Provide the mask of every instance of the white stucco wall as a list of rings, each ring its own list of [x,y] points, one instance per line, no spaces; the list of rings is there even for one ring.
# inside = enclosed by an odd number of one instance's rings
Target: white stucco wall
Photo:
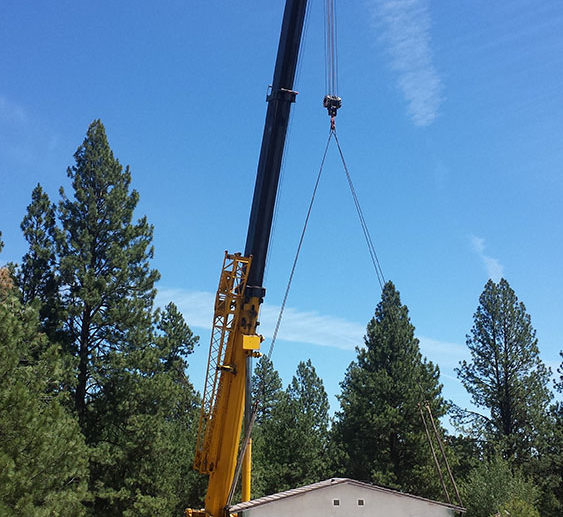
[[[354,517],[358,516],[369,517],[377,516],[386,517],[451,517],[455,515],[454,511],[444,506],[424,500],[418,499],[397,493],[380,491],[349,484],[332,485],[274,501],[239,512],[239,517],[283,517],[288,516],[311,517]],[[335,507],[333,500],[339,499],[339,505]],[[357,505],[360,499],[364,501],[364,506]]]

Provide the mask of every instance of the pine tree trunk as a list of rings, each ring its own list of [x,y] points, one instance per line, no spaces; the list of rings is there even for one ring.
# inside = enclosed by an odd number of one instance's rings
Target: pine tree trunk
[[[83,432],[85,432],[86,402],[86,391],[88,375],[89,347],[89,336],[90,310],[88,306],[85,306],[83,313],[79,345],[79,356],[78,379],[75,396],[75,405],[80,425]]]

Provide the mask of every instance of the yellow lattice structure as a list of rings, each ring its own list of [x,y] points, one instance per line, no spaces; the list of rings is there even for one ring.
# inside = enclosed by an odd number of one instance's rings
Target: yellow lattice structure
[[[236,374],[233,358],[234,339],[242,310],[244,291],[251,262],[251,258],[225,252],[225,256],[215,301],[214,314],[206,377],[199,425],[194,464],[194,468],[203,473],[209,474],[214,470],[215,464],[211,448],[218,415],[218,403],[225,383],[222,379],[221,372]]]

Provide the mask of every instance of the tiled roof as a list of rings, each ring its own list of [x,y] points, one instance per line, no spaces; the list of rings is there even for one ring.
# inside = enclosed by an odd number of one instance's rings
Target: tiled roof
[[[315,490],[340,484],[349,484],[376,491],[395,494],[404,497],[408,497],[446,507],[458,512],[465,512],[464,508],[450,504],[436,501],[386,488],[347,478],[332,478],[323,481],[263,497],[246,502],[240,503],[229,508],[230,513],[242,511],[273,502],[283,499],[310,492]]]

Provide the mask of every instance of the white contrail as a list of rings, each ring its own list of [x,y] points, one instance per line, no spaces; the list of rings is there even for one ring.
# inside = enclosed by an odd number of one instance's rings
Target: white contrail
[[[391,67],[397,74],[399,87],[408,104],[408,112],[414,124],[418,126],[428,126],[436,119],[442,99],[442,82],[433,61],[431,47],[429,0],[366,0],[370,11],[373,25],[387,49],[391,60]]]

